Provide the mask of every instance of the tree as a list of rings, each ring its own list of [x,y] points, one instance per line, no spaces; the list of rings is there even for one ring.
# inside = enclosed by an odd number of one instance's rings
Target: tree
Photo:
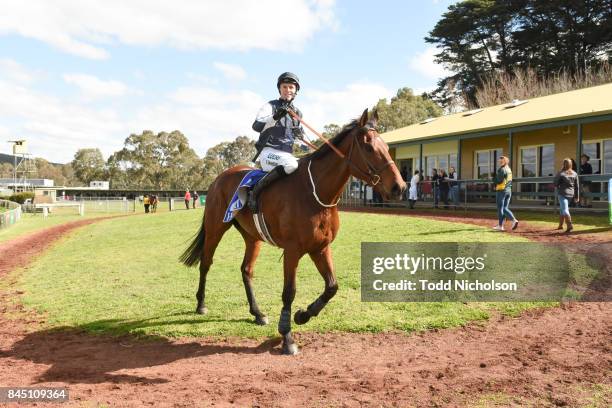
[[[475,90],[483,85],[483,78],[496,72],[503,72],[511,75],[518,69],[533,68],[540,78],[546,78],[563,70],[573,74],[595,69],[612,57],[612,0],[587,0],[583,1],[563,0],[540,1],[536,0],[467,0],[451,5],[424,40],[435,45],[440,51],[436,56],[436,62],[444,65],[455,74],[440,80],[434,96],[445,107],[454,94],[448,92],[448,86],[451,82],[471,105],[476,105]]]
[[[154,133],[147,130],[139,134],[132,134],[124,141],[124,148],[111,156],[108,162],[109,175],[112,175],[115,185],[122,184],[129,188],[166,189],[181,189],[200,185],[201,175],[201,160],[190,146],[187,138],[179,131]]]
[[[229,168],[239,165],[246,165],[251,161],[256,152],[255,146],[255,142],[246,136],[238,136],[233,142],[223,142],[214,146],[207,151],[203,160],[204,176],[204,184],[207,188],[220,173]]]
[[[93,180],[105,178],[105,163],[101,151],[97,148],[84,148],[77,151],[71,164],[72,168],[74,169],[74,173],[78,179],[87,185]]]
[[[0,163],[0,178],[12,178],[14,174],[13,173],[13,165],[10,163]]]
[[[45,160],[41,158],[37,158],[33,160],[36,171],[37,178],[49,179],[54,180],[54,184],[57,186],[63,186],[67,185],[67,180],[62,171],[62,165],[56,165],[52,164]]]
[[[415,96],[410,88],[405,87],[398,90],[396,94],[388,104],[387,99],[381,99],[373,108],[377,110],[379,118],[377,125],[380,133],[386,132],[413,124],[421,121],[430,117],[440,116],[442,112],[441,108],[431,99],[421,96]]]

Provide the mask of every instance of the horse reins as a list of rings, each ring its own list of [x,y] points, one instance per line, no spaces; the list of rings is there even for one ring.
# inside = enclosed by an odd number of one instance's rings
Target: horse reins
[[[365,177],[360,177],[368,185],[375,186],[380,182],[380,178],[379,174],[395,162],[389,161],[380,168],[378,169],[369,162],[365,156],[359,143],[357,143],[357,149],[362,159],[365,163],[368,169],[367,173],[361,169],[351,161],[353,147],[355,144],[356,135],[351,142],[348,158],[335,146],[307,123],[302,120],[297,114],[290,109],[287,110],[291,117],[301,123],[317,136],[325,143],[356,172]],[[373,127],[369,127],[366,131],[374,137],[379,136],[373,132],[377,131]],[[305,140],[303,140],[308,146],[316,151],[317,147]]]

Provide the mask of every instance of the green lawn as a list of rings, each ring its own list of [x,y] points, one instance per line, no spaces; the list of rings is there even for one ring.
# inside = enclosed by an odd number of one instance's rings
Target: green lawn
[[[264,327],[252,325],[239,268],[243,254],[243,242],[235,228],[227,232],[217,251],[214,264],[208,276],[207,295],[208,316],[194,315],[198,274],[197,269],[189,269],[178,263],[177,259],[199,227],[202,211],[195,210],[107,220],[77,230],[37,260],[26,270],[16,272],[18,288],[26,292],[20,300],[28,307],[46,313],[51,326],[79,327],[95,332],[127,333],[173,337],[214,335],[259,337],[276,335],[276,327],[281,306],[282,266],[280,249],[264,246],[255,270],[255,290],[261,309],[269,315],[271,324]],[[304,326],[294,326],[294,330],[325,331],[373,332],[392,330],[407,331],[458,326],[474,320],[487,319],[493,309],[515,314],[526,308],[544,305],[540,303],[361,303],[360,298],[360,241],[455,242],[474,242],[525,241],[522,237],[497,233],[488,228],[409,217],[350,213],[341,213],[341,232],[332,246],[340,289],[337,295],[323,312]],[[322,292],[323,282],[309,258],[305,257],[300,264],[294,310],[306,306]]]
[[[56,209],[54,213],[45,218],[40,214],[22,213],[21,218],[18,222],[6,228],[0,230],[0,243],[17,237],[21,235],[33,232],[42,229],[66,223],[71,221],[75,221],[87,218],[94,218],[106,216],[114,214],[96,213],[87,214],[83,217],[79,216],[75,209]]]

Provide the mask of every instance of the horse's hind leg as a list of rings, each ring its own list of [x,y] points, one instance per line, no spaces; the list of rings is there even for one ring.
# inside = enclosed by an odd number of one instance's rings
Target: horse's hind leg
[[[249,310],[252,315],[255,316],[255,322],[259,325],[264,325],[268,324],[268,319],[266,315],[261,312],[255,298],[252,282],[254,271],[254,265],[262,245],[262,241],[256,240],[250,237],[242,228],[238,227],[245,241],[246,246],[244,258],[241,267],[242,276],[248,302],[249,302]]]
[[[310,256],[325,281],[325,285],[324,292],[312,303],[308,306],[307,311],[299,310],[295,313],[294,318],[295,323],[299,325],[304,324],[309,321],[311,317],[317,316],[320,312],[337,292],[338,286],[333,268],[333,264],[330,246],[326,246],[321,252],[311,253]]]
[[[205,305],[205,290],[207,274],[213,262],[213,255],[224,233],[231,227],[231,223],[225,223],[215,220],[220,220],[223,218],[219,218],[213,214],[209,215],[205,215],[205,240],[200,262],[200,279],[198,289],[196,296],[197,300],[197,304],[196,313],[201,314],[206,314],[208,310]]]

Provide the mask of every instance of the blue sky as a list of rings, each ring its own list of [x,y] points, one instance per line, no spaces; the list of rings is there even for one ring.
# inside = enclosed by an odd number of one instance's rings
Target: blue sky
[[[250,127],[258,108],[266,101],[277,97],[274,81],[282,71],[293,71],[301,78],[302,89],[296,100],[307,121],[319,129],[327,123],[344,124],[381,99],[391,97],[399,87],[409,86],[419,93],[432,88],[445,71],[433,63],[434,49],[422,40],[452,1],[367,1],[299,0],[267,1],[226,0],[222,2],[184,0],[179,2],[144,0],[116,1],[70,0],[0,0],[0,124],[1,152],[9,153],[10,145],[3,140],[27,138],[32,155],[57,162],[69,162],[78,148],[99,147],[105,157],[122,147],[125,136],[145,130],[164,131],[181,130],[201,157],[210,146],[240,135],[257,136]]]

